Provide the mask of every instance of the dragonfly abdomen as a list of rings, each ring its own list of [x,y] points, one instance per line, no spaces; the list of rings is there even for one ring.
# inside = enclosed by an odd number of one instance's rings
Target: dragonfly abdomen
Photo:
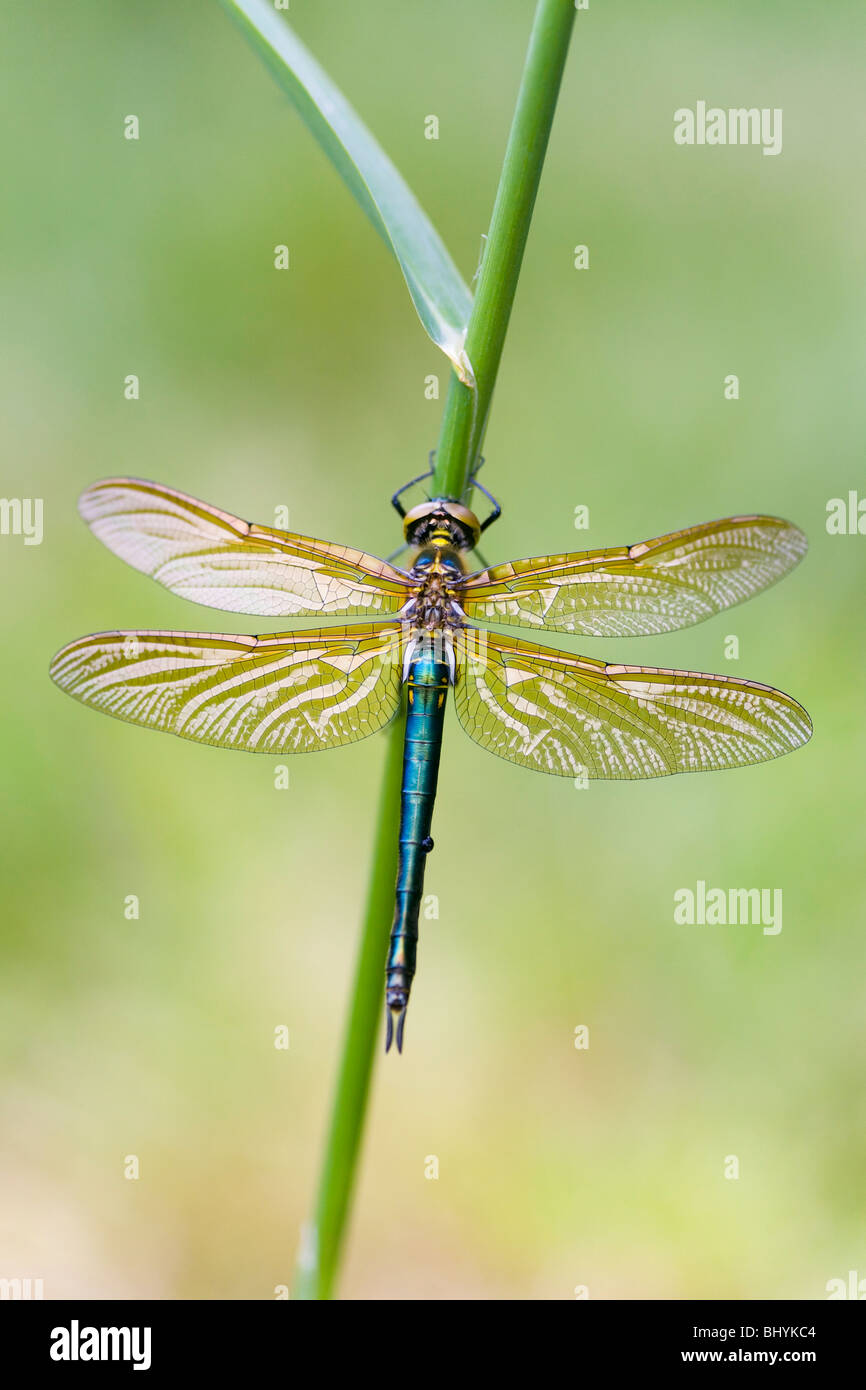
[[[438,774],[446,698],[450,680],[448,663],[428,651],[422,651],[410,664],[406,684],[408,702],[402,780],[398,868],[395,907],[386,972],[387,1035],[386,1050],[390,1047],[395,1027],[397,1046],[401,1051],[405,1014],[416,966],[419,915],[422,901],[426,857],[432,847],[431,829]]]

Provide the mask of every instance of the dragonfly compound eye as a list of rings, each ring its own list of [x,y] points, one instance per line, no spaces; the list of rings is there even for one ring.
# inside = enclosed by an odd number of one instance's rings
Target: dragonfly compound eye
[[[409,545],[422,546],[432,538],[444,539],[460,550],[469,549],[476,545],[480,536],[480,524],[474,514],[462,504],[444,499],[438,499],[418,505],[408,512],[404,520],[404,536]]]

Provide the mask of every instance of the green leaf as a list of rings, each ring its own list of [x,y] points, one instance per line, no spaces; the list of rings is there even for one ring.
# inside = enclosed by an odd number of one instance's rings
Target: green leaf
[[[472,306],[472,297],[435,229],[404,180],[350,105],[304,46],[267,0],[222,0],[285,91],[306,124],[399,263],[418,314],[428,335],[452,361],[460,380],[474,386],[473,370],[464,349],[465,332]]]

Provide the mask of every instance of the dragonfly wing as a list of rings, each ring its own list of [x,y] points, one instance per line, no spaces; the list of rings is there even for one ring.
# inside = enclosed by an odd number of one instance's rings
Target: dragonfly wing
[[[805,553],[808,543],[802,532],[788,522],[772,517],[745,515],[692,527],[630,547],[535,558],[502,564],[468,577],[461,602],[468,616],[509,625],[570,632],[592,636],[647,635],[688,627],[747,599],[787,574]]]
[[[79,503],[80,514],[100,540],[119,557],[181,596],[211,607],[269,617],[327,615],[377,615],[397,612],[408,599],[409,576],[385,562],[361,552],[250,523],[170,488],[135,478],[113,478],[95,484],[83,493]]]
[[[358,741],[384,727],[395,713],[400,700],[401,672],[399,628],[363,627],[258,637],[176,632],[104,632],[81,638],[62,649],[53,660],[50,675],[61,688],[84,703],[126,721],[217,746],[271,754],[315,751]]]
[[[811,735],[810,717],[796,701],[770,687],[730,677],[672,670],[607,664],[475,630],[463,630],[454,641],[458,667],[455,695],[456,713],[469,736],[493,753],[536,770],[564,776],[604,779],[630,779],[735,767],[771,759],[803,745]]]

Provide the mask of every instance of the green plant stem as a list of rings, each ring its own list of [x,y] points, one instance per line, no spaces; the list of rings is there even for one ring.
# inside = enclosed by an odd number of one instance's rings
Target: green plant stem
[[[384,736],[387,743],[384,775],[381,789],[373,861],[349,1015],[313,1221],[304,1234],[293,1293],[295,1299],[327,1300],[332,1297],[361,1142],[375,1049],[382,1032],[384,971],[392,916],[397,865],[399,816],[405,716],[396,717]]]
[[[466,348],[474,369],[476,386],[470,390],[452,373],[444,413],[434,479],[435,494],[462,499],[482,442],[549,135],[575,13],[573,0],[539,0],[466,340]],[[374,857],[350,1013],[313,1221],[305,1234],[294,1291],[296,1299],[332,1298],[361,1141],[375,1048],[381,1030],[384,970],[397,868],[404,717],[391,726],[378,817]]]
[[[475,373],[475,389],[468,388],[452,371],[444,410],[432,486],[433,495],[462,500],[483,443],[493,393],[544,160],[575,15],[574,0],[539,0],[481,267],[478,286],[467,330],[465,349]]]

